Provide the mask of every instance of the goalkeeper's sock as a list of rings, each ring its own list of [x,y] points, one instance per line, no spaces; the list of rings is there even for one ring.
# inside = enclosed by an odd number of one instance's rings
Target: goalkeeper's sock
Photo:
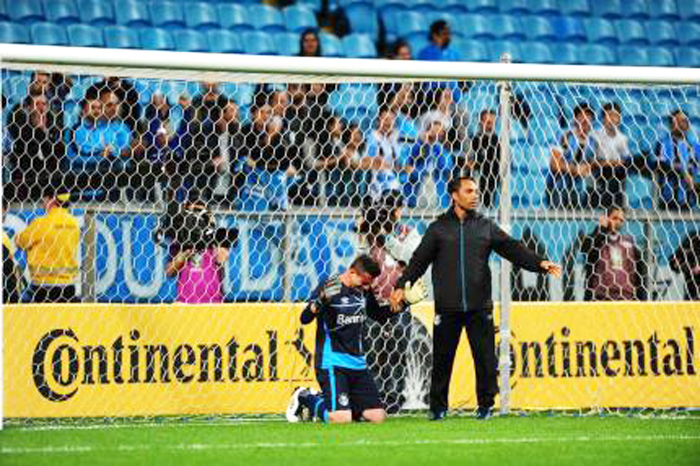
[[[312,417],[320,419],[322,422],[327,423],[328,421],[328,410],[324,399],[322,394],[308,393],[301,397],[300,398],[300,403],[308,408],[312,414]]]

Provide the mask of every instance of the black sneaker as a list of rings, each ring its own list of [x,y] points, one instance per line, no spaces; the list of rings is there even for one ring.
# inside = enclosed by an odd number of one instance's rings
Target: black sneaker
[[[446,410],[436,410],[438,411],[429,410],[428,413],[428,420],[433,421],[441,421],[445,419],[446,417]]]
[[[305,387],[299,387],[294,390],[286,411],[286,418],[288,422],[292,423],[296,423],[304,420],[301,415],[302,415],[303,407],[300,401],[300,397],[310,395],[310,389]]]
[[[479,420],[486,420],[490,419],[493,415],[492,408],[490,407],[479,407],[476,412],[476,419]]]

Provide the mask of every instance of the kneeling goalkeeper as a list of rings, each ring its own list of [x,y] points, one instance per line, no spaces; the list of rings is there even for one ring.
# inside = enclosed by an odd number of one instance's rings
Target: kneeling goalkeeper
[[[364,254],[355,259],[348,270],[327,280],[319,285],[301,315],[301,324],[308,324],[317,318],[315,365],[317,379],[322,391],[320,395],[307,388],[296,388],[285,415],[290,422],[299,422],[305,409],[313,417],[329,423],[348,423],[355,419],[363,419],[370,422],[379,423],[385,420],[386,414],[373,378],[367,368],[363,346],[363,324],[367,316],[381,323],[393,316],[389,302],[381,306],[371,290],[372,283],[380,274],[380,266],[375,260]],[[413,286],[406,284],[406,304],[413,304],[423,299],[425,291],[422,283],[418,282]]]

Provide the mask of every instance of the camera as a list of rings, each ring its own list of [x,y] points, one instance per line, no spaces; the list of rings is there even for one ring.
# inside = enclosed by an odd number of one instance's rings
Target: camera
[[[197,252],[201,252],[211,247],[220,247],[231,248],[237,242],[238,232],[236,228],[217,228],[213,213],[204,205],[196,203],[181,205],[171,205],[161,219],[154,235],[156,244],[175,243],[181,251],[191,249]]]

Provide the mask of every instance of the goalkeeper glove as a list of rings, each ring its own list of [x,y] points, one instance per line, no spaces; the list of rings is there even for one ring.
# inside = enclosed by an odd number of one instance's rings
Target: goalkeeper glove
[[[404,288],[404,300],[410,305],[415,304],[423,300],[426,296],[426,289],[423,281],[419,279],[412,286],[410,282],[407,282]]]

